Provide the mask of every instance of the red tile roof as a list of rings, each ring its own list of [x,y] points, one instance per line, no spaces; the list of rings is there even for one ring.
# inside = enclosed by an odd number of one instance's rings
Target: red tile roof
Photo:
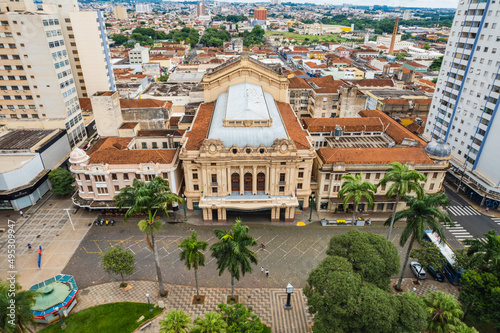
[[[119,129],[134,129],[135,127],[138,123],[136,122],[126,122],[122,124]]]
[[[362,79],[364,80],[359,80],[354,82],[353,84],[354,84],[361,87],[394,87],[394,82],[390,79]]]
[[[186,143],[184,147],[188,150],[199,150],[208,133],[214,109],[215,105],[215,101],[213,102],[205,103],[201,104],[197,113],[194,121],[190,130],[186,134]]]
[[[383,131],[384,127],[382,122],[378,117],[370,118],[305,118],[302,120],[304,124],[304,128],[308,130],[311,133],[325,132],[329,132],[334,131],[335,127],[338,125],[342,127],[343,131],[347,132],[370,131]]]
[[[325,164],[339,163],[354,164],[388,164],[393,162],[408,163],[425,163],[432,164],[433,160],[429,158],[422,147],[393,147],[391,148],[322,148],[318,149],[317,154]]]
[[[336,80],[330,75],[326,76],[320,77],[314,77],[307,79],[307,82],[317,84],[315,85],[320,87],[313,90],[317,93],[338,93],[339,91],[340,86],[342,86],[346,82],[342,80]]]
[[[101,163],[106,164],[129,164],[152,163],[168,164],[172,163],[177,153],[177,149],[160,149],[146,150],[138,149],[124,150],[113,147],[109,148],[102,148],[96,151],[92,154],[90,156],[89,164],[97,164]]]
[[[289,81],[289,89],[312,89],[306,81],[305,79],[297,77],[293,77],[288,79]]]
[[[297,119],[295,114],[288,103],[280,102],[276,101],[276,104],[280,113],[286,129],[289,136],[294,142],[297,149],[310,149],[311,145],[307,138],[308,136],[307,131],[303,130]]]

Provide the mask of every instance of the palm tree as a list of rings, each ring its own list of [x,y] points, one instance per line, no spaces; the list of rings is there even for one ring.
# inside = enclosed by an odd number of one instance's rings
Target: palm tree
[[[454,327],[460,325],[461,321],[460,319],[463,314],[463,312],[457,300],[450,294],[446,294],[441,291],[435,292],[429,290],[429,296],[426,295],[422,297],[426,307],[427,312],[430,314],[430,319],[428,327],[428,331],[437,333],[454,332]]]
[[[191,315],[188,313],[186,313],[182,310],[175,310],[175,309],[165,314],[164,319],[159,322],[161,327],[160,329],[160,333],[187,333],[193,327],[190,325],[191,321]]]
[[[180,253],[180,260],[185,262],[186,267],[190,270],[192,266],[194,269],[195,278],[197,294],[197,300],[200,300],[198,284],[197,274],[198,266],[205,266],[205,258],[204,254],[199,251],[204,251],[208,245],[208,243],[204,241],[197,241],[198,236],[196,232],[193,232],[190,238],[184,239],[178,247],[182,249]]]
[[[35,303],[35,299],[39,292],[32,290],[21,290],[21,286],[16,282],[14,285],[15,295],[11,295],[10,284],[8,281],[4,282],[0,280],[0,332],[14,332],[18,333],[33,332],[30,328],[31,323],[36,328],[36,323],[34,320],[34,316],[31,310]],[[14,309],[15,317],[13,321],[13,325],[9,322],[12,318],[7,317],[9,307],[12,303],[12,300],[15,307]]]
[[[198,316],[194,321],[195,325],[191,333],[226,333],[227,324],[222,317],[221,313],[211,312],[207,312],[204,319]]]
[[[409,259],[415,238],[419,241],[423,239],[424,233],[426,229],[430,229],[439,235],[441,241],[445,241],[445,236],[440,224],[441,222],[445,223],[454,224],[449,214],[441,210],[439,207],[449,205],[449,200],[445,193],[428,195],[426,193],[422,198],[414,197],[404,197],[403,199],[408,202],[408,207],[404,210],[397,212],[394,221],[406,220],[406,226],[402,233],[399,244],[403,248],[409,239],[410,240],[404,263],[396,289],[400,291],[402,281]],[[385,221],[385,225],[391,224],[393,219],[389,218]]]
[[[390,240],[391,233],[398,204],[401,198],[414,191],[420,199],[423,195],[424,191],[419,182],[427,180],[425,176],[416,170],[410,170],[407,164],[402,165],[400,162],[394,162],[389,164],[391,167],[385,171],[386,173],[382,180],[377,184],[377,188],[381,186],[385,186],[389,183],[392,183],[387,190],[386,197],[389,199],[395,196],[396,200],[392,215],[392,218],[388,233],[387,240]]]
[[[341,178],[346,181],[344,181],[338,194],[338,198],[343,198],[343,204],[345,208],[349,203],[352,199],[353,205],[353,218],[351,226],[352,228],[356,220],[356,213],[357,207],[361,201],[363,197],[368,201],[368,205],[369,207],[373,206],[374,198],[374,194],[376,191],[376,187],[369,182],[362,182],[362,172],[361,174],[354,176],[350,174],[345,175]]]
[[[470,258],[471,262],[471,266],[476,267],[483,271],[487,271],[493,273],[500,273],[500,235],[497,235],[495,230],[492,229],[484,235],[486,239],[485,242],[475,239],[465,240],[464,243],[471,246],[467,250],[467,254]]]
[[[139,229],[144,232],[148,246],[153,250],[161,297],[167,294],[166,293],[163,285],[158,253],[155,243],[154,233],[161,228],[162,222],[156,219],[156,215],[160,210],[164,212],[168,219],[168,205],[174,202],[182,203],[183,199],[176,194],[171,192],[168,181],[158,176],[148,182],[145,182],[134,179],[132,186],[128,186],[121,189],[120,193],[115,196],[114,200],[119,208],[128,208],[124,218],[125,223],[131,217],[139,214],[146,213],[146,219],[141,220],[138,224]]]
[[[218,229],[214,230],[214,234],[220,240],[211,246],[212,256],[217,259],[217,267],[219,271],[219,277],[227,269],[231,276],[231,298],[234,298],[234,279],[240,280],[240,271],[243,276],[248,272],[252,271],[251,263],[257,264],[257,257],[255,253],[247,247],[256,245],[256,240],[248,234],[249,227],[242,225],[242,220],[238,218],[232,228],[228,231]]]

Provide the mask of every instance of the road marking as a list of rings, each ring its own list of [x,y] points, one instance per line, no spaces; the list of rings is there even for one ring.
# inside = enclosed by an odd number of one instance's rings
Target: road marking
[[[460,241],[468,238],[472,238],[473,236],[463,227],[456,221],[454,221],[455,226],[454,227],[450,227],[446,226],[445,227],[456,239]]]
[[[478,211],[471,206],[465,206],[458,205],[454,206],[450,206],[446,207],[446,208],[451,215],[456,216],[465,216],[478,215],[482,215]]]
[[[500,225],[500,218],[492,218],[493,222],[498,223],[496,224]]]

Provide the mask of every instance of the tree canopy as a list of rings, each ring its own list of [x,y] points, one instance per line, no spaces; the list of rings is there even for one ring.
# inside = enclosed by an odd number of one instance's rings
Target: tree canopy
[[[351,229],[347,233],[332,237],[326,253],[331,256],[339,256],[347,259],[352,265],[354,273],[359,273],[364,280],[374,284],[381,289],[388,290],[391,277],[399,271],[400,266],[400,262],[397,249],[392,243],[387,241],[384,237],[370,232],[364,232],[357,229]]]
[[[118,245],[113,247],[108,248],[104,254],[101,254],[101,260],[105,273],[112,273],[120,275],[123,283],[124,281],[124,275],[131,275],[135,268],[135,255],[129,250],[125,249]]]
[[[52,187],[52,192],[55,194],[66,195],[70,193],[74,190],[73,185],[74,180],[75,180],[70,171],[68,171],[59,167],[59,168],[53,170],[49,173],[48,177],[51,183]]]
[[[185,27],[180,30],[172,30],[166,35],[166,39],[171,39],[175,42],[177,42],[184,41],[188,43],[193,47],[197,45],[199,41],[199,34],[197,30],[193,28],[189,28]]]
[[[231,40],[231,37],[228,31],[225,29],[208,28],[203,35],[200,40],[200,44],[201,42],[204,46],[213,47],[218,47],[222,46],[224,41],[225,42]]]

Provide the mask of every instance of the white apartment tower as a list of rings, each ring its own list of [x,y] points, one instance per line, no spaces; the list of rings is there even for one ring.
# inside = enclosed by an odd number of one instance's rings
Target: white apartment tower
[[[66,128],[72,147],[87,137],[78,98],[89,96],[99,90],[113,90],[115,87],[109,59],[109,52],[102,18],[98,12],[79,12],[77,1],[69,0],[48,0],[43,3],[43,8],[37,7],[29,0],[12,1],[0,0],[0,76],[0,124],[6,125],[10,128]]]
[[[455,17],[428,118],[424,135],[428,139],[446,141],[452,152],[451,167],[448,174],[453,178],[456,188],[460,187],[467,195],[482,205],[497,209],[500,201],[500,119],[498,115],[500,92],[500,2],[493,0],[460,0]]]

